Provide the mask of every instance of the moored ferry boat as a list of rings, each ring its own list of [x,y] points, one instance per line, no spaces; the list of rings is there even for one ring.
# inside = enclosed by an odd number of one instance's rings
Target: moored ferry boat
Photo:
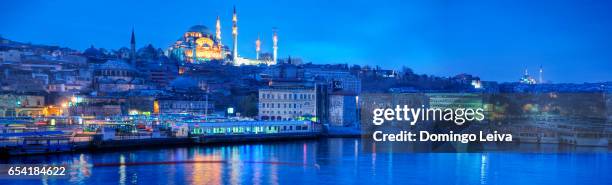
[[[278,138],[294,138],[313,137],[318,135],[321,130],[317,124],[310,121],[223,121],[219,122],[194,122],[188,124],[189,131],[188,135],[193,138],[197,138],[197,142],[202,143],[224,141],[248,141]]]
[[[307,121],[225,121],[221,122],[197,122],[189,124],[191,135],[231,135],[262,134],[279,134],[302,133],[318,132],[319,130],[313,122]]]

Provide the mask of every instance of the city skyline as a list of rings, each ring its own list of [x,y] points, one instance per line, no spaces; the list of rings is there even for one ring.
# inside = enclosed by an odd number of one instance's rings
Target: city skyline
[[[272,2],[268,1],[248,2],[156,2],[147,3],[127,2],[114,2],[110,3],[67,1],[58,2],[30,1],[4,3],[0,15],[6,18],[5,25],[12,25],[0,29],[0,35],[9,39],[24,42],[64,46],[82,51],[91,45],[111,49],[128,47],[132,26],[136,32],[138,48],[151,44],[164,50],[191,25],[202,24],[213,30],[217,16],[220,16],[224,45],[231,46],[232,6],[236,5],[239,19],[240,35],[238,39],[240,56],[255,58],[255,41],[260,37],[262,52],[272,52],[272,27],[278,27],[280,57],[295,56],[314,63],[343,63],[376,66],[397,69],[403,65],[412,68],[415,72],[441,76],[453,76],[460,73],[467,73],[479,76],[484,80],[516,82],[526,67],[535,77],[540,66],[544,67],[544,80],[556,82],[594,82],[609,81],[612,77],[607,71],[612,67],[612,56],[606,52],[610,49],[610,37],[606,35],[612,30],[612,25],[606,22],[612,15],[605,10],[609,3],[603,2],[578,3],[568,2],[477,2],[457,3],[443,1],[427,2],[405,2],[385,1],[370,7],[371,2],[360,1],[349,4],[344,2]]]

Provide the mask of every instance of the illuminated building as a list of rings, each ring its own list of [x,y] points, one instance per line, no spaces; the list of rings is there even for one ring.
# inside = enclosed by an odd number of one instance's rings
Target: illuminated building
[[[296,120],[300,117],[309,116],[316,117],[317,113],[316,106],[317,102],[316,93],[316,89],[312,87],[275,87],[270,87],[259,89],[259,118],[262,120]]]
[[[44,111],[44,105],[45,103],[44,96],[32,95],[8,94],[2,94],[0,97],[0,117],[17,116],[36,116],[43,115]]]
[[[196,25],[191,27],[184,35],[168,48],[166,54],[170,57],[186,63],[199,64],[211,61],[219,61],[230,62],[234,65],[238,66],[243,65],[271,65],[276,64],[277,52],[278,47],[277,42],[277,35],[275,30],[273,40],[274,44],[273,53],[273,57],[261,57],[261,42],[258,37],[256,41],[256,59],[240,57],[238,53],[238,28],[237,23],[238,21],[236,8],[234,6],[232,18],[232,46],[231,50],[222,43],[221,26],[221,22],[219,16],[217,16],[214,35],[205,25]],[[179,73],[185,72],[183,70],[179,69]]]
[[[535,84],[537,83],[535,79],[528,74],[528,70],[526,69],[525,68],[525,72],[523,76],[519,81],[520,83],[527,84]]]
[[[184,62],[193,63],[204,63],[213,60],[221,60],[225,59],[226,50],[221,42],[220,43],[221,38],[215,38],[207,27],[203,25],[195,25],[190,28],[185,34],[170,47],[168,52],[170,56]],[[217,35],[221,36],[220,35],[220,28],[217,28]],[[220,24],[217,25],[220,27]]]

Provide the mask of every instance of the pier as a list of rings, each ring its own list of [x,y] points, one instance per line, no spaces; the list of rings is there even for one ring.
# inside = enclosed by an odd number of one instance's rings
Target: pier
[[[111,119],[97,119],[85,120],[82,124],[50,125],[35,125],[36,120],[14,122],[5,120],[1,126],[0,139],[0,154],[5,155],[19,155],[42,154],[91,150],[102,150],[116,148],[125,148],[159,146],[194,145],[217,143],[248,142],[318,138],[322,130],[319,124],[309,121],[266,121],[221,119],[211,120],[205,120],[196,118],[174,117],[160,117],[155,118],[147,117],[118,117]]]

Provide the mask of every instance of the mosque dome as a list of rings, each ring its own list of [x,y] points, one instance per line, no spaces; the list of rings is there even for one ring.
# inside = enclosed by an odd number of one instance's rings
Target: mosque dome
[[[114,70],[133,70],[132,66],[131,66],[125,62],[120,60],[110,60],[105,63],[99,66],[99,69]]]
[[[203,25],[195,25],[191,27],[190,27],[188,31],[189,32],[199,32],[203,34],[204,35],[212,35],[211,32],[208,27],[207,27]]]

